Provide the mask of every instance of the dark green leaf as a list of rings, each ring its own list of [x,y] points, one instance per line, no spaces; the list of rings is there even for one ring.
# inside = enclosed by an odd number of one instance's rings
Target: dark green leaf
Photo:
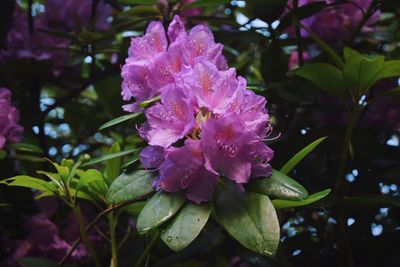
[[[154,103],[159,101],[162,98],[159,95],[157,96],[155,96],[140,103],[139,106],[143,108],[145,108]]]
[[[117,178],[120,173],[121,163],[121,157],[116,157],[118,158],[108,159],[110,160],[106,161],[105,168],[106,178],[107,176],[108,181],[112,182],[113,181]],[[109,153],[117,153],[121,151],[120,146],[118,142],[115,142],[112,146],[109,151]]]
[[[304,78],[312,82],[316,85],[322,90],[329,94],[338,96],[342,96],[347,94],[347,90],[344,86],[344,81],[343,74],[340,70],[333,66],[325,63],[316,63],[312,64],[308,64],[304,66],[293,71],[294,74]]]
[[[6,157],[7,155],[7,151],[3,150],[0,149],[0,160]]]
[[[272,198],[284,199],[291,200],[297,200],[295,201],[303,200],[308,197],[308,193],[306,189],[300,184],[291,178],[280,172],[276,170],[273,170],[272,175],[266,178],[252,179],[249,183],[247,187],[250,191],[266,195]]]
[[[139,116],[143,114],[142,112],[136,112],[138,113],[133,113],[128,115],[124,115],[114,119],[105,123],[101,126],[100,125],[99,131],[103,130],[105,129],[116,125],[138,117]]]
[[[16,144],[11,144],[11,147],[18,151],[25,152],[29,152],[42,154],[43,152],[43,150],[39,147],[31,144],[21,143],[14,143]]]
[[[299,207],[309,205],[320,200],[325,197],[330,193],[331,189],[327,189],[313,194],[308,197],[308,198],[301,201],[297,201],[285,200],[278,199],[272,200],[272,203],[276,209],[281,209]]]
[[[246,191],[244,192],[238,192],[232,185],[228,188],[224,188],[218,192],[214,206],[217,219],[230,235],[237,240],[244,246],[253,251],[270,257],[274,256],[278,248],[280,235],[280,231],[278,219],[275,210],[267,196]]]
[[[58,265],[57,263],[43,258],[26,257],[18,260],[18,263],[23,267],[57,267]],[[68,266],[67,264],[66,266]]]
[[[280,170],[283,174],[288,174],[299,162],[311,152],[323,141],[328,137],[322,137],[313,142],[304,148],[300,151],[287,162]]]
[[[212,209],[212,205],[210,203],[201,205],[197,205],[189,202],[184,205],[184,206],[178,213],[171,221],[167,223],[166,227],[161,230],[161,238],[168,247],[175,251],[181,250],[186,247],[197,237],[204,226],[207,222]]]
[[[139,215],[137,221],[137,229],[140,234],[143,234],[150,230],[155,228],[170,219],[181,207],[185,203],[185,198],[183,194],[179,193],[172,193],[174,194],[159,191],[148,201],[143,209]]]
[[[265,82],[274,82],[288,79],[286,75],[288,71],[288,56],[284,52],[281,47],[274,44],[271,44],[264,50],[261,56],[261,70],[263,78]]]
[[[107,195],[107,199],[110,204],[116,204],[136,199],[145,196],[150,193],[154,191],[152,185],[153,179],[152,175],[147,171],[143,170],[139,170],[131,174],[127,174],[123,173],[110,185]]]

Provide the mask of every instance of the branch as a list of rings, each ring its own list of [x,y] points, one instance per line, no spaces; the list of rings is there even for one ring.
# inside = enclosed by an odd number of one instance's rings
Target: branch
[[[142,200],[143,199],[137,199],[130,201],[126,202],[113,206],[110,207],[106,209],[97,215],[95,219],[88,224],[85,229],[88,233],[100,219],[107,214],[123,207],[130,204],[134,203],[134,202]],[[61,267],[65,264],[68,259],[76,249],[80,243],[81,241],[81,237],[80,234],[73,244],[71,248],[67,253],[60,261],[58,264],[59,267]]]

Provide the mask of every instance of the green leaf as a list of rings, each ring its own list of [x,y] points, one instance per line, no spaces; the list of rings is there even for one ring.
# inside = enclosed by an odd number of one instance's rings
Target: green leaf
[[[130,120],[132,120],[143,114],[142,112],[136,112],[138,113],[127,114],[129,115],[124,115],[107,122],[100,126],[99,131],[103,130],[105,129],[116,125],[127,121]]]
[[[285,200],[278,199],[272,200],[272,203],[276,209],[281,209],[299,207],[309,205],[320,200],[325,197],[330,193],[331,189],[327,189],[313,194],[308,197],[308,198],[301,201],[297,201]]]
[[[293,71],[295,75],[302,77],[310,81],[316,85],[322,90],[329,94],[339,96],[343,96],[347,94],[347,90],[344,86],[344,81],[343,74],[340,70],[333,66],[325,63],[316,63],[312,64],[307,64],[304,66]]]
[[[356,51],[346,47],[344,50],[345,65],[343,70],[345,79],[345,84],[346,88],[350,88],[360,90],[360,92],[363,92],[370,88],[377,80],[380,71],[383,66],[385,60],[384,56],[365,56],[360,54]]]
[[[351,207],[352,208],[363,208],[376,209],[377,207],[388,206],[395,206],[400,207],[400,200],[399,198],[394,196],[374,195],[370,195],[366,194],[368,195],[360,195],[356,196],[346,197],[343,198],[344,206],[347,208]]]
[[[360,91],[361,94],[365,92],[372,87],[375,83],[384,78],[394,77],[398,77],[400,74],[400,60],[393,60],[385,61],[385,57],[381,55],[363,55],[354,50],[350,48],[346,47],[344,50],[344,56],[345,60],[344,73],[345,77],[346,87],[350,88],[354,88]]]
[[[43,258],[27,257],[25,257],[20,259],[19,258],[18,263],[23,267],[57,267],[58,265],[57,263]],[[69,265],[65,265],[66,267]]]
[[[308,193],[306,189],[300,184],[291,178],[280,172],[274,169],[270,177],[264,178],[252,179],[248,184],[247,188],[251,191],[269,196],[269,197],[274,198],[291,200],[295,200],[297,201],[306,199],[308,197]]]
[[[131,150],[122,151],[120,152],[107,154],[90,160],[81,165],[83,166],[82,167],[90,166],[91,165],[102,162],[112,159],[120,157],[134,153],[139,151],[141,149],[129,149]]]
[[[49,178],[50,180],[60,188],[62,188],[62,180],[59,174],[58,173],[54,173],[43,171],[37,171],[38,174],[42,174]]]
[[[44,180],[28,176],[22,175],[18,176],[17,176],[0,181],[0,184],[4,184],[9,186],[13,186],[24,187],[38,190],[43,191],[47,191],[54,192],[58,189],[52,184]]]
[[[238,192],[233,186],[229,186],[229,188],[225,188],[217,192],[216,200],[214,205],[216,217],[220,223],[232,237],[239,241],[242,245],[251,250],[266,256],[273,257],[276,253],[278,248],[280,235],[280,228],[276,212],[268,197],[264,195],[250,192]]]
[[[29,152],[42,154],[43,152],[43,150],[39,147],[31,144],[23,143],[15,143],[10,145],[12,146],[11,147],[18,151],[25,152]]]
[[[161,231],[161,238],[167,246],[175,252],[181,250],[189,245],[199,234],[204,226],[207,222],[212,209],[212,205],[210,203],[201,205],[197,205],[190,202],[187,202],[184,206],[172,220]]]
[[[105,167],[105,171],[107,179],[111,182],[115,180],[118,176],[120,174],[121,162],[121,158],[119,157],[111,159],[107,161],[106,162]],[[118,142],[115,142],[112,146],[109,151],[111,153],[116,153],[121,151],[120,146]]]
[[[287,162],[280,170],[283,174],[288,174],[299,162],[311,152],[323,141],[328,137],[322,137],[313,142],[304,148],[300,151]]]
[[[0,160],[6,157],[7,155],[7,151],[0,149]]]
[[[84,172],[80,178],[76,187],[77,192],[82,188],[84,187],[93,188],[99,193],[105,193],[107,189],[104,180],[102,173],[95,169],[89,169]]]
[[[145,108],[154,103],[159,101],[162,98],[159,95],[157,96],[155,96],[140,103],[139,106],[143,108]]]
[[[172,193],[174,194],[159,191],[148,201],[143,209],[139,215],[137,221],[137,229],[140,234],[144,234],[150,230],[155,228],[170,219],[181,207],[185,203],[185,198],[183,194],[179,193]]]
[[[124,163],[121,168],[124,169],[131,165],[135,163],[139,160],[139,154],[136,155],[131,159]]]
[[[150,193],[154,191],[152,186],[153,178],[150,172],[143,170],[139,170],[131,174],[127,174],[123,173],[111,184],[108,190],[107,197],[108,203],[113,204],[117,204],[128,201],[143,197]]]

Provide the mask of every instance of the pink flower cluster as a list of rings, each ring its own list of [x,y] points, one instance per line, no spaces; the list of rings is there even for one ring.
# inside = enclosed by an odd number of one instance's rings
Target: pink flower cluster
[[[228,68],[225,59],[221,54],[223,46],[215,42],[211,31],[203,25],[199,25],[186,32],[179,17],[175,16],[168,28],[167,35],[160,22],[151,22],[144,37],[133,38],[126,63],[122,69],[123,82],[122,87],[122,95],[125,100],[135,99],[135,103],[124,106],[126,111],[138,111],[140,102],[157,95],[161,95],[161,101],[145,110],[147,122],[141,127],[140,132],[150,145],[143,150],[140,157],[142,163],[145,168],[159,170],[159,176],[154,183],[157,188],[169,192],[186,191],[187,198],[197,203],[211,200],[214,189],[220,176],[224,176],[239,184],[247,183],[251,177],[268,176],[271,172],[269,162],[273,156],[273,151],[262,142],[267,134],[267,125],[269,118],[266,108],[266,99],[246,89],[246,79],[237,76],[234,68]]]
[[[0,87],[0,149],[3,148],[6,142],[17,142],[20,140],[23,129],[18,123],[19,117],[19,112],[11,103],[11,93],[9,90]]]

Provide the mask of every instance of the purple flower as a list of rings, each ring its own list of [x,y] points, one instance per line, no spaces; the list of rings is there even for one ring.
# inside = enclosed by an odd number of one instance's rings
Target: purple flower
[[[96,1],[96,8],[94,11],[94,18],[92,15],[92,7],[94,0],[46,0],[45,5],[46,10],[45,15],[48,22],[52,27],[67,31],[79,31],[84,27],[88,27],[93,22],[94,29],[102,31],[107,30],[110,26],[107,20],[111,15],[112,11],[111,6],[107,5],[104,1]]]
[[[267,134],[268,116],[265,99],[246,89],[246,79],[237,76],[234,68],[228,69],[225,60],[221,54],[222,45],[215,43],[211,31],[203,26],[196,26],[187,34],[178,17],[175,17],[168,30],[169,45],[161,25],[156,22],[151,23],[146,33],[143,37],[133,39],[129,55],[123,70],[124,84],[135,82],[128,88],[123,88],[123,96],[128,96],[140,101],[160,93],[161,101],[145,110],[146,121],[139,130],[141,136],[148,141],[149,146],[141,152],[140,159],[144,168],[158,170],[159,175],[154,184],[157,188],[169,192],[186,191],[187,198],[197,203],[211,200],[219,177],[224,176],[240,185],[248,182],[250,178],[270,176],[271,170],[269,163],[273,156],[273,151],[262,142]],[[155,47],[155,53],[148,53],[148,47]],[[143,71],[143,75],[138,75],[139,71]]]
[[[6,142],[16,142],[20,141],[22,132],[23,132],[23,128],[18,124],[19,118],[19,112],[11,103],[11,93],[9,90],[0,87],[0,149],[3,148]]]
[[[14,17],[11,26],[11,28],[7,35],[4,49],[0,50],[0,63],[5,63],[16,59],[29,60],[33,59],[39,61],[50,61],[53,65],[53,70],[55,74],[59,73],[63,65],[65,65],[68,55],[67,50],[70,41],[39,31],[44,29],[48,29],[48,25],[46,19],[43,15],[34,17],[33,21],[34,28],[35,30],[31,33],[29,30],[28,19],[25,12],[23,12],[18,6],[14,13]]]
[[[157,145],[163,147],[168,147],[175,142],[182,138],[187,134],[190,133],[195,126],[196,122],[193,115],[194,111],[189,102],[185,99],[185,95],[178,89],[172,86],[171,86],[163,92],[161,99],[162,103],[158,103],[146,111],[147,120],[150,126],[150,129],[147,134],[147,139],[150,145]]]
[[[363,14],[371,4],[372,0],[361,0],[345,1],[345,2],[338,0],[324,0],[329,6],[325,8],[317,14],[303,20],[301,22],[309,28],[323,39],[332,42],[344,41],[348,39],[362,18]],[[364,32],[369,32],[372,26],[378,19],[380,15],[379,10],[373,14],[373,15],[366,23],[362,30]],[[299,7],[310,3],[317,2],[317,0],[299,0]],[[306,32],[302,30],[302,36],[309,36]]]
[[[210,30],[206,27],[201,25],[195,27],[187,33],[179,17],[175,16],[168,28],[168,37],[161,22],[154,22],[150,23],[144,36],[140,37],[132,38],[131,45],[128,51],[128,57],[122,69],[121,75],[123,79],[122,86],[122,98],[127,101],[134,99],[134,103],[123,106],[123,109],[129,112],[134,112],[140,109],[138,104],[143,101],[159,94],[170,85],[175,85],[181,83],[182,79],[191,72],[194,65],[200,60],[207,60],[216,65],[218,69],[226,69],[227,67],[225,58],[221,54],[223,45],[214,43],[214,38]]]
[[[239,115],[228,114],[227,116],[217,119],[209,119],[202,127],[201,137],[202,143],[201,143],[203,152],[207,160],[213,168],[223,174],[228,178],[238,183],[247,183],[252,173],[252,169],[258,171],[252,175],[256,178],[260,173],[267,176],[271,173],[271,168],[267,162],[272,159],[273,151],[263,144],[259,136],[253,131],[245,126],[243,120],[243,116]]]
[[[58,227],[51,219],[58,210],[58,204],[55,198],[46,198],[38,201],[39,213],[33,216],[24,216],[24,226],[26,234],[25,238],[20,240],[13,240],[5,238],[3,241],[4,249],[8,251],[8,257],[4,261],[0,262],[0,266],[10,267],[19,266],[18,259],[25,257],[41,257],[59,262],[71,248],[75,240],[79,235],[79,227],[74,217],[70,213],[65,220],[65,227]],[[71,255],[70,261],[76,262],[88,258],[89,253],[84,244],[80,244]],[[93,208],[82,201],[81,205],[83,215],[83,219],[86,225],[96,216]],[[93,231],[88,235],[95,246],[99,248],[102,242],[100,236]],[[104,224],[98,226],[103,229]]]
[[[146,169],[158,169],[164,159],[164,148],[163,148],[159,146],[147,146],[141,151],[140,156],[140,160],[143,165]]]
[[[219,177],[219,174],[212,169],[206,162],[201,147],[201,142],[198,140],[186,139],[184,147],[171,147],[166,150],[166,156],[165,160],[160,167],[160,176],[157,182],[158,183],[158,187],[168,192],[176,192],[186,188],[186,196],[191,200],[197,203],[210,200]]]

